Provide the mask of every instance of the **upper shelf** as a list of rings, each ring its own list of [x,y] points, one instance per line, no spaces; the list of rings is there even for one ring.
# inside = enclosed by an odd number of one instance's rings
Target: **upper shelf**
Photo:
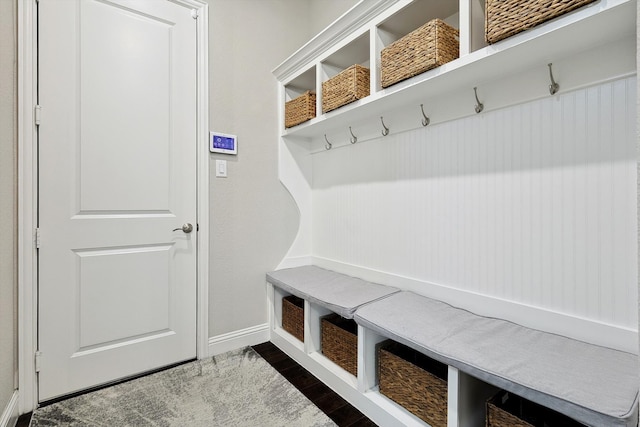
[[[282,131],[283,136],[312,138],[373,116],[378,116],[408,104],[419,104],[424,100],[464,87],[472,88],[488,81],[494,81],[504,76],[513,75],[593,48],[629,37],[636,33],[636,0],[601,0],[590,5],[492,45],[482,47],[462,55],[456,60],[385,89],[380,88],[373,83],[371,95],[297,126]],[[378,10],[369,3],[368,15],[355,7],[333,24],[342,30],[338,31],[330,27],[277,68],[273,73],[285,86],[297,76],[313,69],[327,57],[339,50],[341,41],[346,40],[354,33],[365,27],[371,32],[376,32],[380,29],[399,31],[385,26],[398,25],[402,20],[391,20],[382,14],[385,9],[401,6],[402,1],[377,1]],[[371,76],[379,79],[374,65]],[[449,6],[446,15],[456,11]],[[343,21],[355,22],[346,26]],[[478,0],[468,0],[471,5]],[[355,17],[358,13],[362,16],[359,20]],[[375,64],[373,56],[370,63]],[[322,48],[321,43],[328,43]]]

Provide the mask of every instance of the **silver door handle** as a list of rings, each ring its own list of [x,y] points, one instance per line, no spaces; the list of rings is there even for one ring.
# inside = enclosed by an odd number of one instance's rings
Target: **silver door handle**
[[[180,230],[184,232],[185,233],[191,233],[193,230],[193,225],[189,223],[186,223],[181,226],[183,227],[173,229],[172,231],[176,231]]]

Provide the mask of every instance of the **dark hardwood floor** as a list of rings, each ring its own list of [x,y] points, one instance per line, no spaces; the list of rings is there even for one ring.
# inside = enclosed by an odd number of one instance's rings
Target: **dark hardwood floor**
[[[272,343],[268,342],[252,347],[258,353],[311,401],[340,427],[360,427],[377,426],[374,423],[329,388]]]

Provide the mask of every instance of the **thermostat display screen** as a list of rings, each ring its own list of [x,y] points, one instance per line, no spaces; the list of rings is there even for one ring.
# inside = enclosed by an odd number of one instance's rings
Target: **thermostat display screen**
[[[227,154],[237,154],[237,136],[233,135],[220,133],[216,132],[210,132],[210,152],[220,153]]]

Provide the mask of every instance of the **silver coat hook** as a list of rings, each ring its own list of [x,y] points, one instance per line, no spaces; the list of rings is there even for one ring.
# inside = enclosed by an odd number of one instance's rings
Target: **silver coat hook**
[[[551,83],[549,86],[549,91],[551,95],[552,95],[556,94],[559,90],[559,85],[556,81],[555,83],[554,77],[552,71],[552,62],[548,64]]]
[[[380,118],[383,128],[382,132],[381,132],[383,136],[387,136],[389,133],[389,129],[385,124],[383,120],[383,119],[382,115]]]
[[[479,114],[479,113],[483,111],[484,107],[484,105],[479,101],[477,93],[477,87],[474,87],[475,98],[477,103],[475,107],[475,112]]]
[[[326,150],[330,150],[332,148],[332,144],[328,141],[326,134],[324,134],[325,142],[326,140],[325,148]]]
[[[426,126],[430,124],[430,120],[427,116],[424,111],[423,104],[420,104],[420,106],[422,113],[423,117],[422,122],[422,126]]]
[[[351,126],[350,125],[349,129],[351,136],[350,140],[351,144],[355,144],[357,141],[357,137],[353,134]]]

